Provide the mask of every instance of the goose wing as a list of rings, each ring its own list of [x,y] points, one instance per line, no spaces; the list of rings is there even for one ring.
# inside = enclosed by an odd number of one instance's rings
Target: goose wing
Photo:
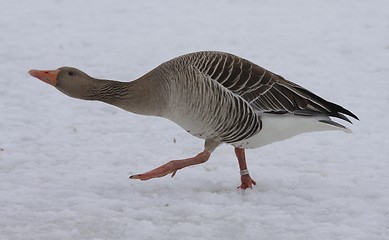
[[[314,115],[323,114],[339,118],[351,122],[344,114],[348,115],[356,119],[359,119],[355,115],[348,110],[334,103],[327,101],[306,89],[290,81],[247,60],[231,54],[216,52],[201,52],[188,55],[194,67],[214,81],[216,81],[230,91],[243,99],[257,112],[280,114],[285,113],[290,113],[298,115]]]

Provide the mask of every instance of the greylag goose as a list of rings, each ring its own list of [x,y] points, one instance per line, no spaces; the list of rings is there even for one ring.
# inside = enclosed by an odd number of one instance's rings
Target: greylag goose
[[[214,150],[222,143],[231,144],[235,149],[235,153],[239,163],[242,189],[250,188],[257,183],[250,177],[247,167],[245,156],[245,149],[256,148],[306,132],[334,130],[341,130],[345,132],[351,132],[348,128],[334,121],[330,117],[338,118],[352,123],[345,115],[358,119],[358,117],[345,108],[324,99],[304,88],[290,81],[247,60],[228,53],[204,51],[188,54],[175,58],[160,65],[143,76],[131,82],[126,82],[98,79],[94,78],[75,68],[67,67],[62,67],[55,70],[30,70],[29,74],[55,87],[65,94],[71,97],[88,100],[98,100],[137,114],[163,117],[171,120],[193,135],[205,140],[204,150],[194,157],[178,160],[173,160],[159,167],[147,172],[130,176],[131,179],[147,180],[164,176],[168,174],[175,175],[177,170],[193,165],[206,162]]]

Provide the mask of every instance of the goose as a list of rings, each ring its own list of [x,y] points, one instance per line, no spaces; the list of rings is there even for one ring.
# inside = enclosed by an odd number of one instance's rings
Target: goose
[[[245,149],[257,148],[307,132],[335,130],[350,132],[349,129],[330,118],[337,118],[352,123],[346,115],[358,120],[357,116],[341,106],[326,100],[306,89],[282,77],[243,58],[228,53],[212,51],[203,51],[186,54],[163,63],[146,74],[131,82],[125,82],[94,78],[73,67],[61,67],[55,70],[30,70],[28,74],[53,86],[70,97],[87,100],[95,100],[107,103],[136,114],[162,117],[173,121],[192,135],[205,140],[203,151],[195,156],[184,159],[170,161],[148,172],[129,176],[130,179],[147,180],[162,177],[169,174],[173,177],[177,171],[186,167],[206,162],[214,150],[223,143],[233,145],[240,170],[241,184],[238,188],[245,189],[253,187],[256,183],[250,176],[247,166],[245,154]]]

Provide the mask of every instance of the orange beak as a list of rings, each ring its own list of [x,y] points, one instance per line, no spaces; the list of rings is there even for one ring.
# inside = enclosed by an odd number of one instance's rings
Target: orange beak
[[[43,81],[44,82],[54,86],[56,86],[57,82],[57,77],[60,70],[37,70],[33,69],[28,72],[30,75]]]

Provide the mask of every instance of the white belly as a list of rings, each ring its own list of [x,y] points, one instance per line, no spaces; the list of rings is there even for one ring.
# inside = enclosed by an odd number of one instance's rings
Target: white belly
[[[274,114],[263,114],[261,119],[262,121],[262,130],[255,135],[247,139],[238,142],[232,143],[233,146],[241,148],[256,148],[270,144],[274,142],[281,141],[306,132],[324,131],[335,130],[342,130],[346,132],[350,132],[350,130],[346,128],[341,128],[336,126],[321,122],[318,120],[330,120],[329,116],[298,116],[290,114],[284,114],[280,115]]]

